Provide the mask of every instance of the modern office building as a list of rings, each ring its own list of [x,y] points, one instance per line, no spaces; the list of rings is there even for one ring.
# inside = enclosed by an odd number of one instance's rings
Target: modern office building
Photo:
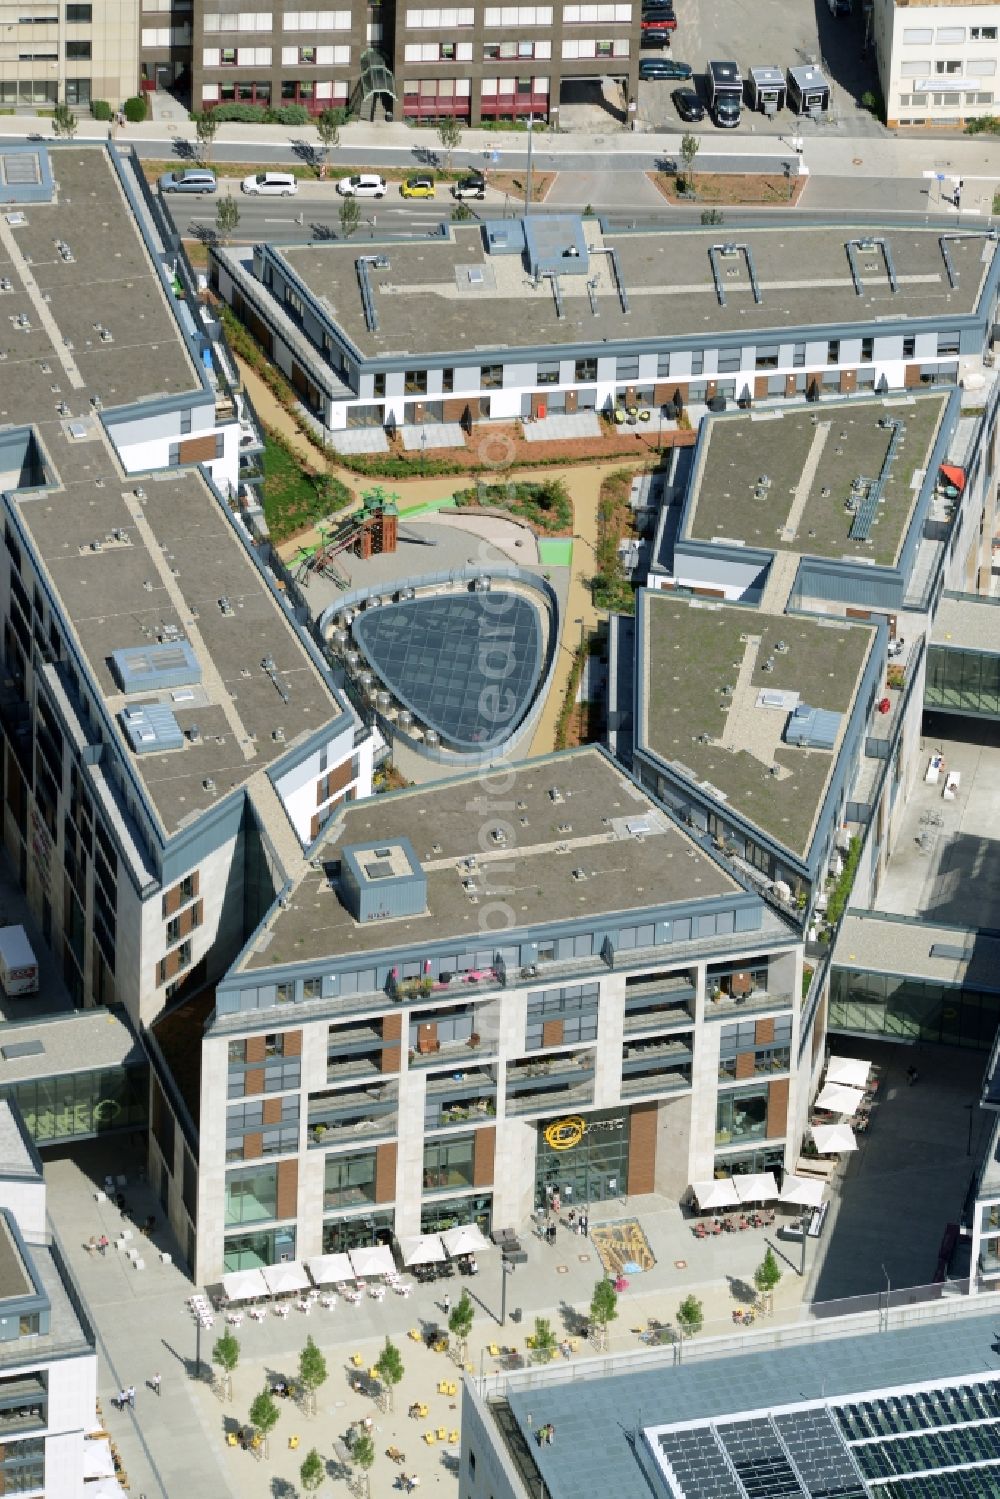
[[[197,1278],[214,1279],[222,1271],[476,1220],[486,1227],[520,1221],[557,1185],[566,1203],[685,1191],[688,1181],[734,1170],[781,1167],[797,1149],[817,1054],[816,1038],[801,1028],[801,935],[671,820],[601,750],[590,748],[372,799],[340,811],[302,877],[285,891],[217,990],[201,1053]]]
[[[786,224],[740,231],[740,241],[724,241],[710,228],[607,232],[596,219],[548,215],[449,227],[441,239],[365,248],[344,244],[212,249],[211,282],[288,376],[333,443],[346,427],[541,419],[549,415],[636,405],[669,429],[678,410],[687,409],[695,425],[707,403],[792,401],[954,384],[979,371],[996,322],[1000,261],[988,230],[946,233],[897,225],[885,231]]]
[[[140,33],[139,0],[98,0],[94,3],[69,3],[65,0],[36,0],[24,6],[5,2],[0,8],[0,108],[33,110],[63,103],[86,109],[94,100],[105,100],[114,108],[136,91]]]
[[[574,1365],[570,1379],[558,1366],[465,1381],[460,1484],[463,1499],[527,1499],[543,1491],[554,1499],[574,1499],[582,1493],[650,1494],[656,1499],[735,1499],[778,1494],[790,1499],[945,1499],[989,1499],[998,1492],[1000,1384],[997,1377],[995,1319],[949,1300],[911,1308],[885,1298],[864,1314],[812,1326],[807,1337],[785,1346],[769,1333],[694,1343],[678,1363],[675,1350],[636,1353]],[[540,1441],[539,1426],[552,1424],[554,1441]]]
[[[46,1189],[40,1160],[18,1112],[4,1100],[0,1104],[0,1442],[0,1489],[7,1494],[44,1494],[47,1499],[77,1499],[84,1492],[85,1448],[96,1423],[97,1361],[95,1338],[59,1244],[50,1234],[45,1205]]]
[[[870,25],[889,127],[954,126],[997,113],[1000,7],[995,0],[966,0],[911,4],[908,0],[871,0]]]

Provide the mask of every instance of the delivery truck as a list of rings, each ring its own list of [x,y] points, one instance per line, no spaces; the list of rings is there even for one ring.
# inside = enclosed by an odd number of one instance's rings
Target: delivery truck
[[[19,925],[0,927],[0,982],[7,997],[16,997],[36,993],[39,987],[39,975],[37,961],[24,927]]]

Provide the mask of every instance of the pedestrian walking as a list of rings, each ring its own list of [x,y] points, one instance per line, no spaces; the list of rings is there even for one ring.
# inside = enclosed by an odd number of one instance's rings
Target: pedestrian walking
[[[555,1215],[559,1214],[561,1210],[561,1198],[557,1189],[552,1195],[552,1209]]]
[[[443,1311],[446,1316],[450,1315],[451,1309],[451,1299],[450,1294],[446,1291],[443,1296],[442,1303]]]
[[[589,1212],[585,1211],[580,1218],[580,1232],[582,1236],[587,1237],[589,1233]]]
[[[554,1443],[555,1429],[553,1424],[549,1423],[547,1427],[546,1440],[547,1445],[551,1445]]]
[[[98,1248],[101,1255],[105,1258],[109,1245],[109,1241],[106,1235],[102,1234],[98,1241]]]
[[[916,1068],[911,1064],[906,1070],[906,1074],[908,1086],[914,1085],[918,1079],[919,1075]]]
[[[149,1381],[151,1389],[159,1396],[161,1391],[161,1376],[159,1372],[155,1372],[150,1381]]]
[[[134,1386],[129,1386],[127,1392],[127,1400],[130,1407],[134,1412],[136,1403],[136,1391]]]

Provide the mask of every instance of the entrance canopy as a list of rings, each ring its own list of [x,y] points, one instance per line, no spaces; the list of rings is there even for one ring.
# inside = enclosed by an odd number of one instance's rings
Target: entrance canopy
[[[842,1057],[831,1055],[826,1069],[826,1082],[864,1089],[867,1085],[870,1068],[870,1063],[863,1059]]]
[[[822,1202],[825,1183],[817,1178],[806,1178],[788,1174],[785,1178],[780,1194],[780,1202],[806,1207],[817,1208]]]
[[[841,1123],[833,1126],[813,1126],[812,1131],[813,1140],[819,1155],[829,1155],[849,1152],[857,1149],[857,1142],[853,1129],[847,1124]]]
[[[692,1193],[700,1210],[717,1209],[739,1205],[740,1199],[732,1179],[726,1178],[690,1184]]]
[[[260,1268],[229,1273],[223,1276],[223,1286],[227,1299],[231,1302],[239,1302],[269,1295],[268,1287]]]
[[[347,1253],[332,1253],[312,1258],[306,1262],[309,1273],[315,1285],[320,1286],[333,1284],[353,1279],[354,1273]]]
[[[360,1278],[390,1275],[395,1274],[396,1266],[390,1249],[384,1245],[360,1246],[349,1251],[349,1257],[355,1276]]]
[[[262,1274],[272,1295],[290,1294],[302,1290],[309,1289],[311,1282],[304,1268],[300,1263],[293,1262],[264,1267]]]
[[[482,1252],[494,1247],[484,1235],[476,1222],[457,1226],[442,1233],[441,1240],[450,1257],[459,1257]]]
[[[400,1241],[400,1249],[404,1267],[442,1262],[446,1259],[446,1252],[440,1237],[436,1235],[409,1236]]]
[[[771,1172],[734,1176],[732,1180],[741,1204],[748,1204],[756,1202],[772,1201],[779,1196],[776,1176]]]
[[[377,95],[384,94],[396,99],[394,76],[386,61],[378,51],[371,49],[362,53],[360,59],[360,79],[359,86],[363,103]]]
[[[863,1098],[863,1093],[861,1089],[828,1082],[815,1100],[815,1106],[823,1110],[851,1117],[857,1110]]]

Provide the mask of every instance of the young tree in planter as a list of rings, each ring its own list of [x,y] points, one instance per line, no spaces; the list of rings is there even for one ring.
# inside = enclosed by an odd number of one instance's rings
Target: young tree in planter
[[[351,1452],[351,1458],[361,1470],[364,1482],[364,1492],[366,1496],[370,1496],[370,1472],[375,1460],[375,1449],[372,1437],[366,1433],[355,1440]]]
[[[329,151],[336,148],[340,141],[340,126],[342,122],[342,112],[331,107],[322,111],[315,120],[315,124],[320,143],[320,149],[316,154],[319,159],[318,174],[321,179],[325,177],[327,169],[327,158]]]
[[[689,191],[694,192],[693,171],[695,159],[700,149],[700,140],[698,136],[689,132],[683,135],[680,148],[680,153],[684,168],[685,185]]]
[[[676,1315],[678,1326],[685,1337],[694,1336],[701,1330],[704,1324],[703,1303],[691,1293],[679,1305]]]
[[[360,225],[361,212],[357,199],[353,196],[349,196],[342,199],[339,211],[339,218],[341,234],[346,239],[351,238]]]
[[[319,1489],[326,1475],[325,1465],[317,1450],[312,1448],[300,1467],[300,1480],[303,1490],[307,1493],[314,1493]]]
[[[53,110],[52,121],[52,127],[55,134],[71,141],[74,136],[78,126],[77,118],[70,107],[66,103],[56,104]]]
[[[613,1283],[609,1278],[605,1277],[596,1284],[590,1307],[590,1321],[597,1333],[595,1343],[602,1350],[606,1347],[608,1325],[617,1318],[617,1306],[618,1296]]]
[[[201,160],[203,165],[207,165],[210,159],[212,146],[219,127],[219,122],[212,111],[207,111],[195,115],[196,134],[201,150]]]
[[[768,1312],[773,1308],[773,1293],[781,1278],[781,1272],[775,1254],[769,1245],[762,1261],[755,1270],[753,1278],[756,1289],[764,1298]]]
[[[328,1375],[326,1360],[310,1335],[299,1357],[299,1380],[306,1395],[306,1402],[312,1415],[316,1412],[318,1390],[326,1380]]]
[[[378,1375],[387,1388],[389,1410],[394,1410],[394,1388],[401,1381],[405,1372],[399,1349],[387,1337],[384,1347],[375,1365]]]
[[[265,1387],[255,1398],[250,1408],[249,1419],[252,1426],[259,1431],[263,1439],[264,1457],[268,1456],[268,1438],[279,1418],[279,1411],[269,1390]]]
[[[453,1308],[449,1321],[449,1330],[458,1340],[457,1362],[463,1364],[466,1358],[468,1338],[474,1321],[474,1306],[467,1290],[463,1289],[459,1303]]]
[[[461,138],[461,126],[456,118],[449,116],[442,120],[437,128],[437,135],[446,154],[446,170],[450,170],[453,154],[460,144]]]
[[[213,1349],[212,1360],[223,1369],[222,1383],[225,1397],[232,1400],[232,1374],[238,1365],[240,1354],[240,1343],[228,1329],[216,1342]]]
[[[231,236],[239,226],[240,218],[240,210],[237,202],[228,191],[224,196],[220,197],[217,203],[216,218],[216,229],[223,243],[227,245]]]
[[[540,1363],[549,1363],[556,1352],[557,1340],[549,1320],[545,1318],[536,1318],[534,1324],[534,1346],[531,1351],[533,1360]]]

